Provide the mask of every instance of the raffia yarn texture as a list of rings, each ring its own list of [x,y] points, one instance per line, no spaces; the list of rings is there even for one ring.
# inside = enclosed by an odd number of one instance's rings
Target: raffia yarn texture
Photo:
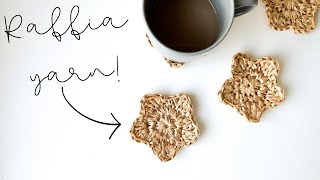
[[[168,65],[172,68],[178,68],[184,65],[185,64],[184,62],[180,62],[174,61],[164,57],[164,61],[165,60],[167,64],[170,64]],[[151,47],[154,47],[152,44],[150,39],[148,35],[146,33],[146,37]]]
[[[294,30],[295,33],[307,33],[311,31],[316,27],[315,18],[316,13],[318,8],[320,8],[320,0],[263,0],[266,7],[266,11],[269,21],[269,26],[273,29],[279,31],[290,29]]]
[[[170,96],[168,97],[161,94],[146,94],[141,101],[141,106],[140,115],[133,124],[130,130],[131,138],[137,142],[142,142],[150,147],[155,155],[162,161],[168,161],[173,159],[178,151],[183,147],[193,144],[199,138],[199,128],[193,115],[193,107],[190,99],[187,94],[178,94],[175,96]]]
[[[153,44],[152,44],[150,39],[148,35],[146,33],[146,37],[150,46],[153,47],[154,47]]]
[[[264,111],[268,108],[272,108],[276,106],[281,103],[284,99],[284,90],[278,85],[277,80],[279,73],[280,68],[277,60],[271,57],[263,57],[263,58],[254,60],[246,54],[238,53],[233,57],[232,68],[232,78],[226,80],[218,94],[221,101],[230,106],[237,109],[240,114],[245,116],[250,122],[259,122],[262,115]]]
[[[168,63],[171,68],[178,68],[184,65],[186,63],[182,62],[177,62],[164,57],[165,61]]]

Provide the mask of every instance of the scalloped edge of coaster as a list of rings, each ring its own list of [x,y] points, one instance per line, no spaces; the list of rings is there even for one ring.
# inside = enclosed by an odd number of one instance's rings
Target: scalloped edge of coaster
[[[140,102],[140,111],[139,116],[132,125],[130,132],[131,137],[134,141],[148,145],[159,159],[164,162],[172,160],[178,151],[183,147],[188,146],[196,142],[200,134],[200,129],[193,115],[193,106],[189,95],[181,93],[174,96],[165,96],[161,94],[148,94],[144,95]]]
[[[184,62],[177,62],[164,57],[165,61],[168,63],[171,68],[178,68],[184,65],[186,63]]]
[[[262,0],[265,6],[269,27],[277,31],[282,31],[292,29],[296,33],[308,33],[315,29],[316,25],[316,18],[315,16],[317,11],[320,6],[320,0],[301,0],[300,4],[298,0],[273,0],[275,1],[267,0]],[[271,3],[276,3],[279,2],[284,3],[279,7],[275,7],[277,6]]]
[[[236,109],[242,115],[246,117],[249,122],[259,123],[262,115],[267,108],[272,108],[278,105],[285,99],[284,95],[284,91],[278,83],[277,78],[279,74],[280,69],[279,62],[275,59],[271,57],[265,57],[257,59],[254,59],[245,54],[239,53],[234,55],[232,65],[231,67],[232,77],[224,82],[218,94],[220,101]]]

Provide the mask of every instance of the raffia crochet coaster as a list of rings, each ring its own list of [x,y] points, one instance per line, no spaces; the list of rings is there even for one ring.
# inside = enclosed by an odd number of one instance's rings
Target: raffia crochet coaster
[[[150,147],[155,155],[162,161],[168,161],[174,158],[177,152],[183,147],[193,144],[199,138],[199,128],[193,115],[193,109],[190,98],[187,94],[178,94],[175,96],[165,96],[161,94],[146,94],[141,101],[141,106],[140,115],[132,125],[130,132],[132,139],[139,143],[142,142]]]
[[[320,0],[263,0],[266,7],[266,11],[269,21],[269,25],[272,29],[276,30],[281,31],[289,29],[293,29],[295,33],[307,33],[313,30],[316,26],[315,19],[315,15],[318,8],[320,8]]]
[[[185,64],[184,62],[179,62],[172,60],[169,59],[164,57],[164,59],[167,63],[167,65],[168,63],[170,67],[174,68],[178,68]],[[146,37],[151,47],[154,47],[152,44],[150,39],[148,35],[146,33]]]
[[[280,67],[279,66],[279,62],[275,59],[271,57],[264,57],[260,59],[255,60],[245,54],[238,53],[233,57],[232,68],[232,78],[226,80],[218,94],[221,101],[230,106],[237,109],[239,113],[243,115],[251,122],[259,122],[262,115],[264,111],[268,108],[272,108],[276,106],[281,103],[284,99],[284,90],[278,85],[277,78],[279,74]]]

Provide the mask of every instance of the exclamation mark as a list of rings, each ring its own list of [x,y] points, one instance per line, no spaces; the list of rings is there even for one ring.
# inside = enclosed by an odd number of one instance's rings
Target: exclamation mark
[[[116,69],[117,75],[119,78],[119,68],[118,55],[117,58],[117,68]],[[118,78],[118,82],[120,82],[120,80]]]

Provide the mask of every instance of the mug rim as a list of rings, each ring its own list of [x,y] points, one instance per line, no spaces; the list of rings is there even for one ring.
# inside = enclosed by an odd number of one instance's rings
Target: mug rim
[[[153,47],[154,45],[158,51],[162,51],[160,53],[166,58],[179,62],[189,62],[191,61],[191,57],[202,55],[206,55],[223,41],[229,32],[233,23],[235,16],[234,18],[235,12],[235,5],[234,0],[230,0],[233,10],[231,15],[232,19],[229,24],[227,29],[223,32],[220,38],[216,40],[213,44],[206,48],[199,51],[192,52],[188,52],[178,51],[171,48],[164,44],[155,36],[150,27],[147,20],[145,9],[145,4],[147,0],[143,0],[142,9],[143,7],[143,14],[144,22],[148,30],[148,36],[156,40],[159,45],[153,43]],[[164,52],[159,49],[160,48],[168,52],[164,54],[161,53]],[[164,56],[168,54],[173,54],[175,55],[170,55],[168,56],[170,57]],[[213,0],[209,0],[211,4]]]

